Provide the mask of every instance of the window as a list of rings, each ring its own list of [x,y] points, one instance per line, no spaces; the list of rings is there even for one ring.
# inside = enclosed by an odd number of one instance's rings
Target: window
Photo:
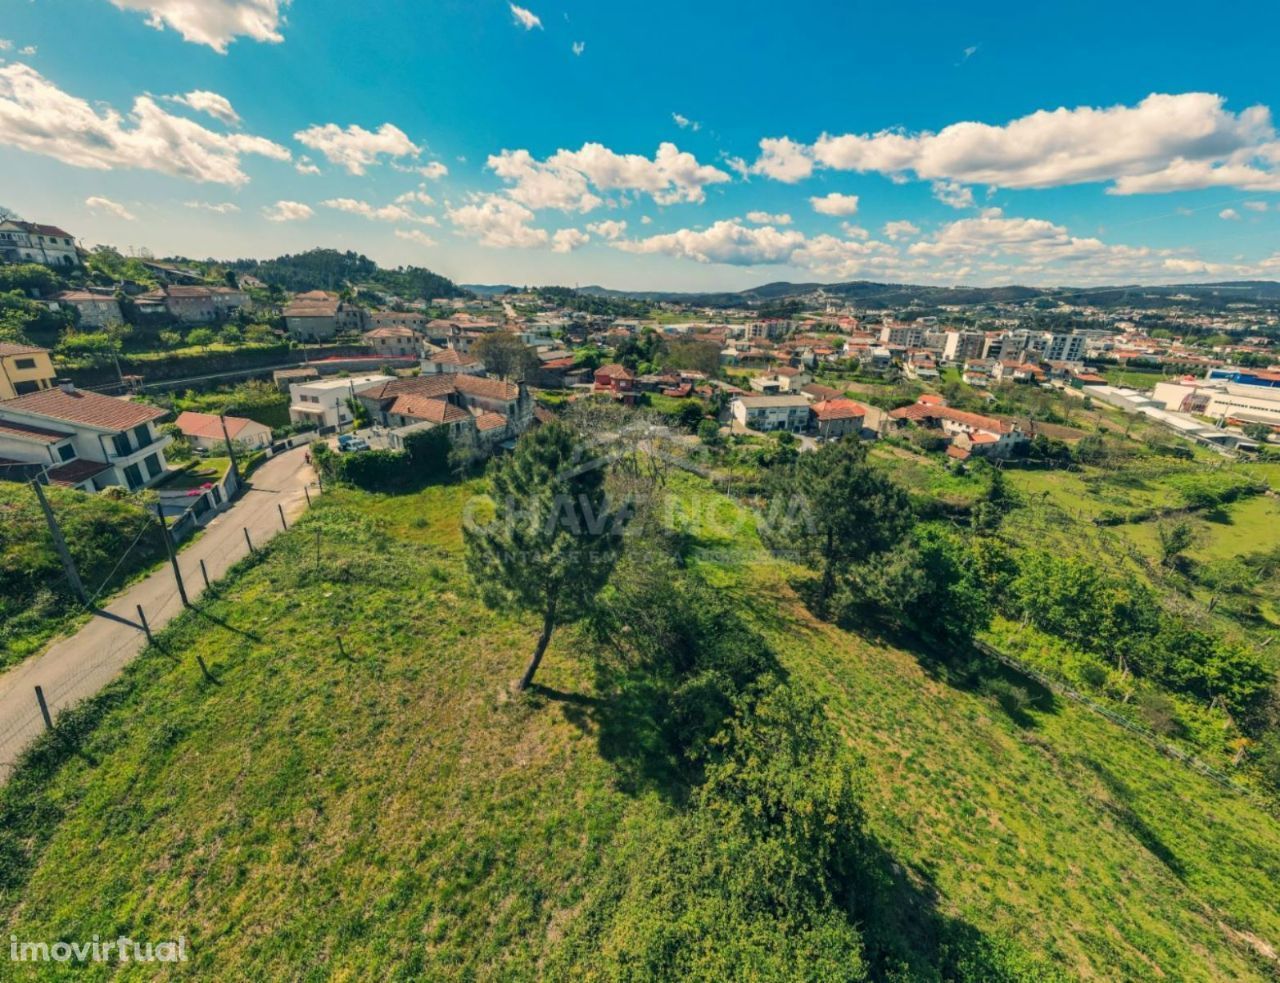
[[[24,395],[29,393],[39,391],[42,387],[37,380],[25,381],[14,383],[14,390],[17,395]]]
[[[33,358],[22,358],[15,360],[15,368],[19,370],[32,370],[36,368],[36,360]]]
[[[135,437],[136,445],[139,449],[151,442],[151,436],[149,427],[146,423],[134,428],[133,432]]]
[[[124,473],[127,484],[130,490],[134,490],[142,485],[143,481],[139,467],[135,464],[131,464],[124,469]]]
[[[58,448],[58,454],[61,461],[64,462],[70,461],[76,457],[76,452],[73,444],[66,444]]]
[[[115,450],[116,456],[127,456],[131,451],[128,435],[124,433],[120,433],[113,436],[113,443]]]
[[[153,454],[145,457],[144,464],[150,478],[154,478],[160,475],[162,471],[158,455]]]

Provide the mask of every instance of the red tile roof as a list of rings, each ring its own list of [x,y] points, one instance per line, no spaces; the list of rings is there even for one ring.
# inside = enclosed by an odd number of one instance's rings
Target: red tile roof
[[[486,412],[477,416],[475,421],[477,429],[482,432],[503,428],[507,426],[507,418],[501,414],[490,412]]]
[[[219,417],[215,415],[189,411],[185,411],[178,416],[175,422],[179,430],[186,436],[209,439],[224,440],[224,435]],[[234,441],[246,427],[255,423],[250,419],[228,416],[225,418],[227,434]]]
[[[594,374],[598,377],[603,376],[607,378],[626,379],[635,379],[634,374],[624,366],[616,363],[612,363],[601,367],[596,370]]]
[[[946,419],[974,429],[984,430],[994,433],[1011,433],[1014,429],[1013,425],[1001,420],[944,406],[932,406],[919,403],[890,412],[890,418],[897,420],[917,421],[931,419],[941,420]]]
[[[486,377],[459,374],[453,377],[454,385],[457,391],[470,395],[486,398],[511,402],[518,399],[520,391],[516,384]]]
[[[821,422],[847,419],[864,418],[867,414],[866,407],[854,401],[842,398],[840,399],[828,400],[814,404],[810,409]]]
[[[41,443],[52,444],[71,436],[70,434],[23,423],[23,422],[0,419],[0,434]]]
[[[82,460],[76,460],[51,469],[46,473],[49,480],[55,484],[68,487],[77,485],[109,468],[108,464]]]
[[[66,391],[56,386],[48,389],[0,402],[0,416],[15,413],[28,414],[109,431],[122,431],[165,417],[165,410],[139,403],[82,390]]]
[[[34,346],[25,345],[8,342],[0,342],[0,356],[7,356],[42,353],[48,353],[48,350]]]
[[[468,419],[469,415],[464,411],[442,399],[420,397],[415,395],[402,395],[397,397],[387,412],[405,417],[440,424]]]

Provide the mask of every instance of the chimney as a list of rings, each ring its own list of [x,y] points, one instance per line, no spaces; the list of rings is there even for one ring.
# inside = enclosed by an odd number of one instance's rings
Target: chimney
[[[58,386],[64,393],[71,395],[75,395],[77,392],[75,385],[68,379],[61,379],[56,381]]]

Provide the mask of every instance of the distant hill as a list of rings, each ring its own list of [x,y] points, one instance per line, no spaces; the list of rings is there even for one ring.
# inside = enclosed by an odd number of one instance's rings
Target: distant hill
[[[1194,309],[1222,310],[1236,304],[1280,305],[1280,281],[1243,281],[1153,286],[1129,285],[1042,288],[1013,285],[994,287],[947,287],[855,281],[833,284],[774,282],[736,292],[689,293],[652,291],[617,291],[598,286],[580,287],[581,294],[601,297],[688,304],[711,307],[760,307],[821,292],[830,298],[868,307],[975,305],[1026,302],[1037,298],[1106,307],[1167,307],[1171,302]]]
[[[460,287],[480,297],[491,297],[496,296],[521,289],[522,288],[507,284],[488,285],[474,284],[464,284]]]
[[[413,266],[385,269],[364,255],[350,251],[318,248],[294,255],[286,255],[270,260],[242,259],[226,264],[237,273],[253,275],[269,284],[291,292],[300,292],[319,289],[337,291],[356,284],[373,284],[408,300],[428,300],[439,297],[468,297],[469,292],[452,281],[429,270]]]

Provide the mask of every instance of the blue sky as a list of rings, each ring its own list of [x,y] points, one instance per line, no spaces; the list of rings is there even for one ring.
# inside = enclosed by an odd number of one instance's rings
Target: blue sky
[[[292,0],[0,0],[0,202],[30,219],[60,224],[87,241],[199,256],[265,256],[322,244],[360,250],[383,262],[425,265],[465,282],[592,283],[631,289],[735,289],[772,280],[866,279],[942,283],[1185,281],[1280,276],[1280,143],[1270,111],[1277,98],[1273,46],[1280,15],[1274,4],[1164,5],[1159,16],[1122,4],[989,4],[980,12],[931,4],[650,2],[638,4],[488,0]]]

